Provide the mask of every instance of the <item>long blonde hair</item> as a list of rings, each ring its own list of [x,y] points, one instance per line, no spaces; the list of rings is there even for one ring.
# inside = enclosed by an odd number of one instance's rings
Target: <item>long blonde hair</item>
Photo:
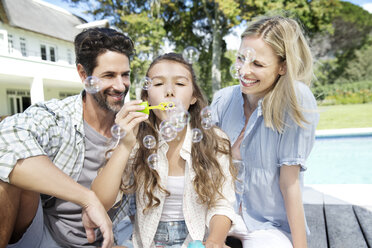
[[[199,197],[201,203],[205,204],[210,208],[216,205],[218,199],[223,198],[222,187],[226,179],[222,167],[216,158],[216,154],[227,154],[230,158],[230,165],[229,170],[235,180],[236,176],[236,171],[231,162],[231,150],[229,140],[217,134],[217,127],[207,130],[202,130],[201,123],[200,111],[207,106],[207,101],[197,83],[194,71],[191,65],[184,60],[181,55],[173,53],[168,53],[157,58],[152,62],[147,72],[147,75],[154,65],[162,61],[170,61],[179,63],[185,67],[192,75],[193,95],[197,100],[195,104],[191,105],[188,110],[191,117],[189,125],[193,128],[198,128],[203,131],[203,137],[202,141],[192,144],[192,149],[191,153],[192,159],[192,166],[195,173],[195,177],[192,183]],[[158,190],[169,195],[169,192],[160,185],[160,178],[156,170],[151,169],[147,163],[147,159],[150,154],[156,152],[157,148],[151,149],[146,149],[142,142],[144,136],[150,134],[159,140],[158,134],[155,128],[156,124],[156,116],[150,111],[149,121],[140,123],[137,139],[139,147],[135,155],[131,168],[127,165],[128,170],[125,176],[133,175],[130,181],[128,177],[123,179],[122,189],[124,193],[131,193],[136,192],[138,188],[143,187],[144,191],[144,200],[146,200],[146,207],[143,212],[152,208],[160,205],[160,199],[153,194]],[[141,97],[143,100],[147,100],[147,91],[142,90]]]
[[[289,113],[297,125],[304,127],[303,122],[307,123],[302,113],[303,110],[297,100],[295,88],[295,81],[300,81],[309,86],[313,77],[313,60],[309,46],[305,38],[302,30],[298,23],[293,19],[280,16],[275,16],[271,17],[261,17],[250,23],[247,29],[242,33],[241,38],[250,37],[256,37],[260,38],[272,48],[282,62],[286,64],[286,73],[280,77],[270,91],[264,97],[262,105],[263,107],[263,115],[266,126],[283,133],[285,123],[285,114]]]

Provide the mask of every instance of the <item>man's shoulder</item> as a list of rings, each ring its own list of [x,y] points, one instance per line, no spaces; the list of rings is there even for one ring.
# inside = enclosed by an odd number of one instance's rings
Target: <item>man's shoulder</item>
[[[64,116],[69,115],[67,116],[72,116],[73,114],[77,112],[79,107],[82,106],[79,102],[81,96],[79,95],[74,95],[61,100],[62,99],[52,99],[47,101],[36,103],[37,104],[31,106],[28,110],[31,111],[44,112],[51,113],[49,114],[60,116],[58,115]]]

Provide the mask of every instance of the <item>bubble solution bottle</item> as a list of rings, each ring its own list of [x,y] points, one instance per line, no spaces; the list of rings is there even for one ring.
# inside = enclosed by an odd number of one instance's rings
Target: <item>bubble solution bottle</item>
[[[188,248],[205,248],[205,247],[201,241],[199,240],[195,240],[193,241],[188,244]]]

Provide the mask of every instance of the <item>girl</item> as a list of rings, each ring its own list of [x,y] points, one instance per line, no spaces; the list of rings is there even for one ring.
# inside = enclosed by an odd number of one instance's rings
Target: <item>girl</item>
[[[306,247],[306,225],[302,203],[301,188],[303,181],[302,171],[306,170],[305,162],[313,146],[318,118],[316,111],[316,102],[309,88],[313,74],[311,52],[300,27],[294,19],[278,16],[274,17],[263,17],[251,23],[241,36],[241,43],[235,65],[240,85],[225,88],[215,94],[212,106],[214,119],[227,134],[233,144],[232,149],[233,159],[243,164],[242,174],[237,177],[242,179],[242,192],[237,192],[238,211],[243,219],[231,235],[241,238],[244,247],[293,247]]]
[[[177,137],[167,143],[158,132],[160,123],[167,118],[166,112],[159,110],[151,111],[146,123],[144,114],[136,111],[144,109],[138,104],[142,101],[127,102],[117,116],[116,123],[128,133],[120,142],[108,163],[91,186],[107,209],[112,207],[120,188],[124,193],[135,192],[137,209],[134,224],[133,243],[134,247],[148,248],[153,247],[186,247],[191,240],[205,240],[205,247],[224,247],[224,242],[234,217],[233,205],[235,200],[233,181],[234,170],[231,165],[230,144],[224,133],[217,128],[208,129],[203,131],[203,139],[196,143],[192,142],[192,128],[202,129],[200,113],[207,104],[196,81],[195,75],[191,65],[184,60],[181,55],[170,53],[159,57],[153,61],[148,70],[147,77],[151,78],[153,85],[148,91],[142,91],[141,98],[149,102],[149,105],[157,105],[162,102],[180,102],[184,108],[190,113],[191,118],[190,122],[182,131],[178,132]],[[157,138],[157,147],[148,150],[142,142],[145,136],[150,134]],[[148,166],[147,158],[153,153],[158,155],[159,160],[154,170]],[[129,153],[134,148],[130,157]],[[122,185],[120,182],[123,174]]]

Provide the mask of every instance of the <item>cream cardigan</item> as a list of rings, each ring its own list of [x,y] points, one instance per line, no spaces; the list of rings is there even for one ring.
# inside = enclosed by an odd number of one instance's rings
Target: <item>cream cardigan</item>
[[[183,212],[185,220],[189,233],[182,247],[186,248],[189,242],[193,240],[203,240],[207,234],[210,220],[215,215],[223,215],[228,217],[234,223],[235,216],[234,207],[235,198],[234,183],[229,170],[229,157],[224,154],[216,154],[218,160],[222,168],[226,178],[223,188],[224,199],[220,199],[217,204],[213,209],[207,209],[207,207],[199,202],[198,197],[191,182],[196,175],[191,165],[192,164],[191,157],[192,135],[190,127],[188,126],[184,143],[180,152],[180,156],[186,161],[185,172],[185,183],[183,201]],[[137,208],[133,236],[133,244],[135,248],[156,248],[153,240],[160,220],[166,195],[160,192],[154,192],[161,202],[160,205],[143,214],[143,210],[146,204],[143,199],[143,188],[139,188],[136,194],[136,206]],[[159,145],[158,154],[160,159],[157,171],[161,179],[162,187],[167,182],[168,172],[168,164],[166,154],[168,150],[168,144],[164,141],[160,141]],[[227,137],[224,133],[218,129],[216,129],[219,136]]]

